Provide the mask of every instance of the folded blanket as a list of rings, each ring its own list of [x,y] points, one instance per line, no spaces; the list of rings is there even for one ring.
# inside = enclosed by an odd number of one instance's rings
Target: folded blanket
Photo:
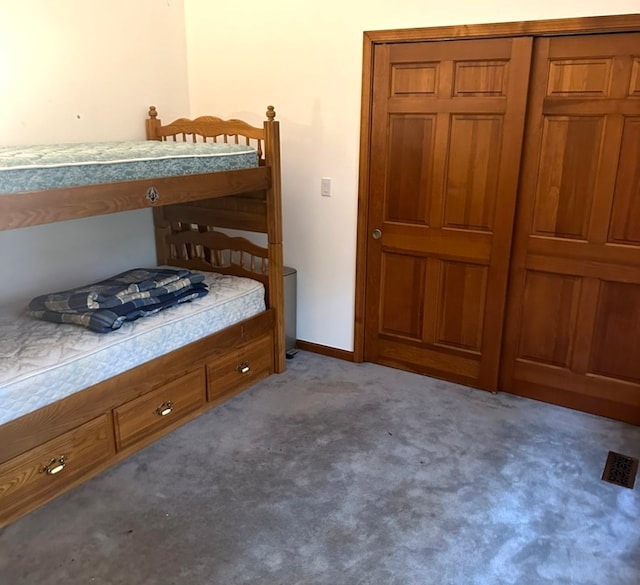
[[[152,297],[138,298],[107,309],[69,311],[36,310],[28,309],[27,313],[33,317],[57,323],[77,324],[99,333],[106,333],[120,328],[125,322],[135,320],[142,317],[154,314],[162,310],[203,296],[208,293],[207,285],[201,283],[197,283],[187,288]]]
[[[148,299],[183,290],[203,281],[204,275],[184,269],[156,268],[136,268],[95,283],[63,291],[39,296],[31,300],[28,306],[29,310],[38,312],[47,311],[59,312],[110,309],[137,300]],[[156,302],[152,300],[149,304]]]

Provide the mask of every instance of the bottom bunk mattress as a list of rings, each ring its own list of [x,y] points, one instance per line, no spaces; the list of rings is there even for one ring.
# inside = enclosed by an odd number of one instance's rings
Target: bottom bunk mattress
[[[7,308],[0,311],[0,425],[13,420],[84,389],[262,312],[265,308],[265,291],[262,283],[250,279],[213,273],[203,273],[210,292],[206,296],[162,311],[156,314],[123,325],[120,329],[106,334],[96,333],[77,325],[59,324],[38,320],[26,315],[22,309],[16,310]]]

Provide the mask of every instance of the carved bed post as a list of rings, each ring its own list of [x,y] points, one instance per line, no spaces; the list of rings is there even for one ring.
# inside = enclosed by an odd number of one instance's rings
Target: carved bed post
[[[268,106],[266,114],[267,119],[264,123],[265,137],[265,164],[273,169],[271,173],[272,181],[271,186],[267,191],[267,214],[270,282],[269,291],[269,305],[276,310],[275,344],[275,361],[274,366],[275,372],[279,373],[285,371],[285,341],[284,308],[283,255],[282,230],[281,176],[279,122],[275,120],[275,111],[273,106]]]
[[[152,211],[153,212],[154,230],[156,250],[156,257],[158,265],[166,265],[171,263],[171,252],[167,239],[171,234],[171,228],[170,224],[165,218],[164,211],[164,207],[154,207]]]
[[[150,106],[148,113],[149,117],[146,121],[146,130],[147,140],[156,140],[160,141],[161,137],[159,136],[157,131],[161,126],[161,120],[157,119],[158,114],[157,110],[155,106]]]

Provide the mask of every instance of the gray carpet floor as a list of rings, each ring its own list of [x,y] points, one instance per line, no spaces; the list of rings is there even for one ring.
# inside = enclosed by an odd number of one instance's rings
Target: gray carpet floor
[[[640,428],[506,394],[496,395],[368,363],[357,365],[300,351],[283,375],[274,376],[190,423],[94,479],[0,531],[0,583],[4,585],[39,584],[130,584],[405,585],[594,584],[639,585],[640,577],[640,480],[632,491],[600,480],[608,451],[640,456]]]

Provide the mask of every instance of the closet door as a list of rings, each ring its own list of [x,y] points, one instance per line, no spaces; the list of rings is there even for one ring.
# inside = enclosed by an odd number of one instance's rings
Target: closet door
[[[364,359],[490,389],[496,388],[514,210],[531,52],[531,38],[497,39],[379,44],[375,48],[374,57],[369,177],[368,240],[366,258],[365,332]]]
[[[568,37],[544,38],[536,40],[513,260],[501,387],[508,391],[640,424],[640,33]]]

